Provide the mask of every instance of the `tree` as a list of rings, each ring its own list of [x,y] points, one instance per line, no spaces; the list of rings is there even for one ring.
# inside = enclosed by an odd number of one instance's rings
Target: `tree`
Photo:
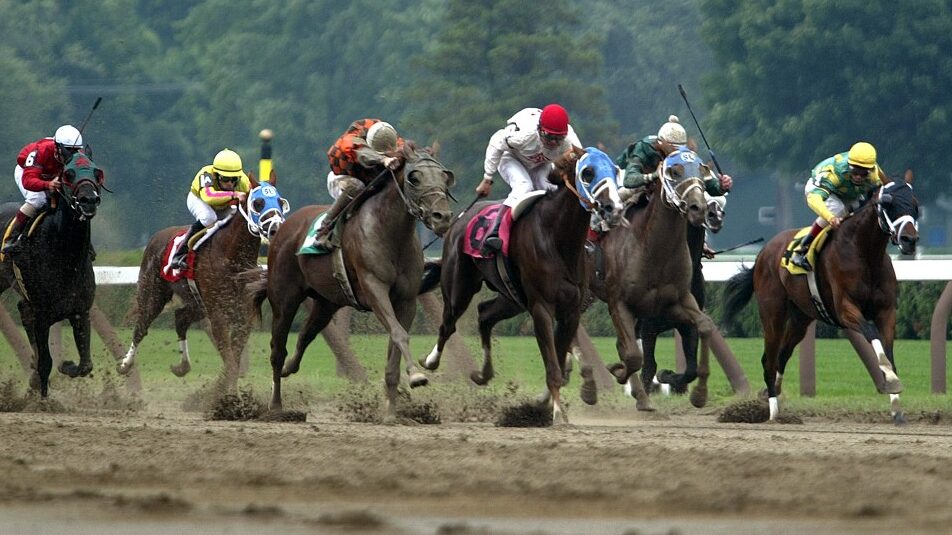
[[[900,2],[857,0],[818,2],[799,0],[772,1],[706,0],[701,3],[704,16],[703,35],[711,45],[719,66],[705,81],[705,99],[710,110],[708,127],[724,147],[752,168],[781,171],[789,177],[804,178],[815,163],[863,139],[875,144],[888,174],[899,175],[907,166],[915,168],[918,178],[916,188],[921,199],[950,188],[949,157],[946,150],[931,151],[927,148],[950,146],[952,105],[948,88],[952,86],[952,58],[946,52],[952,48],[952,5],[946,0]]]
[[[583,143],[592,144],[613,136],[617,125],[605,119],[607,109],[598,80],[601,59],[595,39],[583,34],[577,8],[565,0],[549,1],[543,10],[534,4],[513,0],[451,0],[444,5],[438,32],[429,47],[418,58],[419,75],[404,94],[409,104],[401,123],[428,139],[440,139],[445,163],[457,171],[460,190],[471,191],[482,176],[482,161],[488,139],[512,115],[524,107],[541,107],[551,102],[559,102],[569,110],[573,124]]]

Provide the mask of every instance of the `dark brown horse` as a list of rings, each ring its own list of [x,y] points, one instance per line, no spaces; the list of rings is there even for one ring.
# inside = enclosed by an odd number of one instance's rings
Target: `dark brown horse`
[[[485,385],[494,375],[491,354],[491,330],[498,322],[526,311],[530,313],[545,368],[549,402],[553,411],[553,423],[567,422],[560,400],[565,358],[578,327],[586,281],[583,246],[593,211],[612,225],[620,223],[621,204],[617,189],[617,170],[606,155],[597,149],[574,149],[557,161],[548,179],[559,188],[547,193],[513,224],[510,235],[508,260],[517,295],[512,295],[500,277],[495,259],[476,259],[464,253],[466,225],[454,225],[445,240],[442,263],[439,269],[444,308],[437,344],[421,364],[429,370],[437,370],[446,342],[456,329],[456,323],[484,282],[500,294],[478,305],[479,329],[484,358],[482,371],[473,373],[471,378],[476,384]],[[472,207],[461,219],[468,221],[489,203],[483,202]]]
[[[895,328],[897,282],[891,261],[885,252],[890,239],[906,254],[913,254],[918,240],[918,202],[910,185],[905,182],[891,182],[878,189],[867,204],[833,231],[819,255],[815,270],[817,287],[827,317],[840,327],[861,333],[872,345],[879,359],[879,367],[884,375],[886,392],[890,393],[893,418],[898,425],[904,421],[898,395],[902,386],[896,374],[893,351]],[[802,340],[810,323],[821,316],[811,297],[807,276],[791,274],[780,266],[780,260],[797,230],[787,230],[774,237],[759,254],[752,269],[747,269],[729,279],[725,293],[725,321],[729,322],[756,292],[765,341],[762,363],[770,409],[770,419],[774,420],[779,413],[778,401],[785,367],[796,345]]]
[[[272,308],[271,362],[273,373],[272,411],[282,409],[281,378],[298,371],[305,349],[326,326],[338,309],[348,306],[372,311],[390,334],[386,371],[387,419],[395,418],[397,391],[400,380],[400,357],[406,361],[409,386],[424,386],[428,379],[416,369],[410,354],[408,332],[416,313],[416,298],[421,288],[424,258],[415,226],[418,220],[441,236],[453,221],[447,193],[454,181],[454,176],[427,151],[418,150],[408,141],[398,156],[402,166],[394,173],[386,170],[367,188],[377,193],[369,195],[343,226],[340,254],[348,281],[337,280],[333,263],[338,253],[319,255],[297,255],[313,222],[321,214],[321,206],[307,206],[294,213],[270,243],[267,276],[249,287],[257,311],[266,297]],[[308,296],[315,301],[300,332],[294,356],[287,363],[287,339],[295,313]]]
[[[179,340],[180,362],[171,366],[172,373],[181,377],[188,373],[191,367],[186,334],[191,324],[208,316],[212,337],[224,364],[223,387],[233,391],[237,385],[240,355],[250,334],[252,320],[242,298],[244,290],[240,274],[256,268],[261,240],[273,238],[284,221],[288,206],[275,187],[276,177],[273,171],[269,182],[258,184],[250,174],[252,189],[244,206],[233,206],[227,221],[196,252],[193,281],[181,279],[173,283],[162,277],[164,253],[170,240],[188,227],[169,227],[154,234],[145,249],[140,266],[134,312],[135,324],[132,343],[125,357],[117,366],[121,374],[129,373],[134,365],[139,346],[152,323],[175,294],[184,304],[175,310],[175,328]]]
[[[52,204],[26,241],[24,250],[13,258],[7,256],[0,265],[1,292],[12,286],[21,296],[18,307],[27,336],[34,353],[34,372],[30,380],[31,387],[39,390],[41,396],[47,398],[52,359],[49,348],[49,329],[52,324],[69,319],[80,360],[78,365],[70,361],[63,361],[58,370],[71,377],[87,376],[93,369],[90,352],[90,323],[89,312],[95,297],[95,281],[91,255],[91,221],[98,209],[103,174],[86,154],[78,151],[65,165],[61,176],[63,185],[58,196],[53,197]],[[5,204],[0,212],[0,221],[8,222],[18,209],[19,204]]]
[[[636,324],[639,318],[661,319],[676,325],[690,325],[705,339],[714,329],[714,323],[700,309],[691,291],[693,268],[686,239],[687,226],[685,222],[698,227],[704,224],[707,211],[702,178],[704,169],[695,153],[686,148],[666,157],[661,167],[661,177],[647,188],[650,200],[644,208],[633,207],[628,210],[629,228],[619,227],[609,232],[601,242],[605,260],[604,280],[592,276],[591,289],[595,295],[607,303],[618,337],[616,345],[621,362],[609,367],[621,385],[642,368],[643,356],[636,340]],[[696,407],[706,404],[707,356],[705,352],[699,367],[696,357],[696,337],[691,348],[686,348],[687,367],[683,375],[666,370],[659,373],[659,381],[672,384],[676,391],[684,391],[694,378],[700,378],[692,396],[692,402]],[[642,382],[635,380],[631,383],[639,410],[650,410],[648,395]],[[643,373],[643,381],[650,383],[654,374],[652,369]]]

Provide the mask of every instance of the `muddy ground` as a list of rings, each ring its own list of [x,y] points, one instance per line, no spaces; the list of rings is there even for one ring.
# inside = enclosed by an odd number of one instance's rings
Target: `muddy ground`
[[[917,419],[901,429],[884,422],[862,423],[805,417],[802,425],[718,423],[716,410],[640,414],[629,408],[596,409],[572,406],[572,425],[556,428],[519,428],[445,420],[437,425],[358,423],[339,410],[348,404],[309,409],[305,423],[209,420],[206,414],[152,404],[135,410],[86,409],[61,412],[0,412],[0,533],[262,533],[347,533],[440,534],[565,533],[650,534],[728,533],[945,533],[952,524],[952,425]]]

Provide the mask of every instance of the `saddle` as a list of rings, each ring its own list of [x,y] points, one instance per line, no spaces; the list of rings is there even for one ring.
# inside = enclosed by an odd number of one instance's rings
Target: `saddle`
[[[790,262],[790,258],[802,239],[809,233],[811,227],[806,227],[797,232],[792,241],[788,243],[780,260],[780,266],[788,271],[793,275],[800,275],[807,274],[808,272]],[[830,227],[825,227],[817,236],[811,244],[806,254],[806,257],[811,266],[816,266],[816,260],[829,235]]]
[[[492,251],[482,251],[482,244],[492,226],[499,211],[502,207],[502,203],[488,205],[478,212],[467,224],[464,236],[464,253],[474,258],[481,259],[493,258],[496,256]],[[539,190],[527,193],[518,199],[515,206],[504,218],[500,225],[499,236],[503,242],[502,254],[507,257],[512,224],[528,211],[534,203],[547,192]]]
[[[169,282],[176,282],[183,279],[194,280],[194,266],[196,258],[196,251],[220,229],[234,217],[234,212],[226,217],[217,221],[214,226],[201,230],[189,239],[189,249],[186,255],[186,262],[187,268],[183,270],[173,269],[170,265],[173,252],[178,250],[189,229],[184,229],[174,235],[167,243],[162,255],[161,277]]]
[[[340,228],[343,218],[339,217],[330,231],[329,240],[334,245],[333,249],[326,249],[317,243],[318,237],[318,233],[327,215],[327,211],[319,215],[312,223],[296,255],[322,255],[330,253],[334,249],[340,249]]]

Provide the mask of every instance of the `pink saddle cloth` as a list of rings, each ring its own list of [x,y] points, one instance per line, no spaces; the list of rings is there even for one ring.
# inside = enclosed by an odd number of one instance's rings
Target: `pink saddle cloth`
[[[467,224],[464,237],[464,253],[475,258],[492,258],[496,255],[490,250],[485,253],[481,250],[483,241],[488,234],[499,210],[504,206],[500,203],[487,206],[475,215]],[[504,256],[508,256],[508,250],[512,221],[512,212],[510,209],[505,215],[499,229],[499,235],[503,243],[502,251]]]

